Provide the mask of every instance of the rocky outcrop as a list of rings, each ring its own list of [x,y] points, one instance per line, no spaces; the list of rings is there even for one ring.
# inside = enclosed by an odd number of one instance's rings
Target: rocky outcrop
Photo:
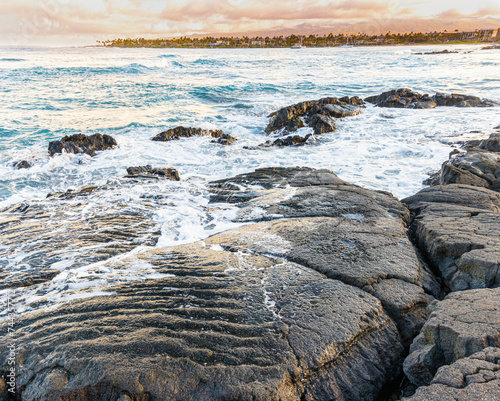
[[[474,288],[484,288],[500,284],[500,238],[497,231],[500,226],[500,194],[487,189],[462,185],[451,184],[442,186],[436,186],[424,189],[415,195],[403,200],[409,207],[414,216],[412,227],[416,242],[422,251],[441,274],[446,284],[451,290],[456,291]]]
[[[437,383],[460,388],[472,382],[472,376],[468,381],[455,369],[469,365],[474,366],[473,359],[465,360],[458,364],[453,363],[459,360],[468,357],[483,350],[488,347],[498,347],[494,350],[485,351],[480,355],[494,354],[498,355],[500,348],[500,288],[463,291],[450,294],[442,301],[431,304],[432,314],[410,347],[410,354],[404,362],[404,371],[411,382],[419,386]],[[439,368],[445,365],[451,365],[446,368],[436,374]],[[478,370],[467,373],[469,375],[478,373]],[[446,372],[453,374],[447,376]]]
[[[447,49],[440,51],[424,52],[414,53],[412,54],[419,55],[430,55],[447,54],[451,54],[460,53],[457,51],[451,51]]]
[[[213,143],[217,143],[223,145],[229,145],[237,141],[237,139],[227,134],[223,134],[219,136],[218,139],[211,141]]]
[[[94,156],[97,151],[108,150],[118,145],[115,139],[109,135],[105,134],[104,135],[100,134],[87,135],[81,134],[75,134],[73,135],[64,137],[60,140],[54,141],[49,143],[48,151],[50,156],[54,156],[55,154],[64,152],[77,154],[84,153],[90,156]]]
[[[279,147],[288,146],[301,146],[306,144],[308,140],[313,134],[309,134],[304,136],[296,135],[289,135],[282,137],[278,138],[273,141],[269,140],[264,143],[259,145],[260,146],[255,147],[256,149],[261,148]]]
[[[474,107],[487,107],[500,106],[500,102],[487,99],[483,99],[473,96],[458,94],[449,94],[437,93],[432,97],[427,94],[423,95],[408,88],[401,88],[394,90],[388,91],[376,96],[372,96],[364,99],[367,103],[372,103],[379,107],[420,109],[433,108],[439,106]]]
[[[418,388],[415,395],[411,397],[402,399],[404,401],[441,401],[446,400],[455,401],[469,401],[473,400],[492,401],[500,399],[500,348],[490,347],[459,360],[450,365],[442,366],[437,372],[430,385]]]
[[[457,184],[462,184],[487,188],[500,192],[500,133],[493,133],[489,138],[481,141],[472,141],[468,142],[464,145],[465,151],[458,151],[454,152],[450,155],[450,159],[443,164],[440,171],[432,175],[430,179],[424,182],[430,185]]]
[[[270,121],[264,132],[268,134],[279,130],[281,134],[286,134],[307,126],[313,129],[314,134],[320,134],[336,130],[336,119],[349,116],[353,116],[361,113],[364,102],[357,97],[348,98],[350,97],[336,98],[331,97],[313,101],[307,101],[283,108],[269,115]]]
[[[88,401],[98,399],[167,400],[327,400],[375,400],[384,383],[393,379],[399,372],[406,343],[417,333],[427,317],[427,306],[439,290],[437,283],[409,241],[406,226],[409,216],[407,208],[388,193],[368,190],[344,182],[329,171],[304,168],[270,168],[212,183],[212,207],[217,207],[214,201],[231,201],[238,209],[234,221],[248,224],[189,245],[151,249],[99,265],[101,271],[129,272],[132,266],[146,266],[155,273],[148,279],[125,282],[105,288],[112,296],[93,296],[64,303],[56,308],[21,313],[16,318],[14,337],[18,345],[19,374],[17,378],[19,397],[25,400],[73,400]],[[7,354],[0,342],[0,367],[5,370]]]
[[[177,140],[181,138],[209,136],[213,138],[224,138],[224,133],[220,130],[209,130],[205,129],[188,127],[179,126],[160,133],[151,139],[154,141],[166,141]]]
[[[143,166],[129,167],[128,166],[126,178],[159,178],[171,180],[175,181],[179,181],[180,179],[178,171],[174,169],[169,167],[165,167],[157,168],[150,165]]]

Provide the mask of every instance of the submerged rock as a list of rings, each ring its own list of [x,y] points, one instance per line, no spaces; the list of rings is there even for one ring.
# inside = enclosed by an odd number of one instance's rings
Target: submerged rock
[[[500,253],[500,237],[497,232],[500,225],[500,193],[483,188],[461,185],[451,184],[426,188],[415,195],[403,200],[409,207],[414,217],[411,227],[414,233],[415,239],[420,249],[442,275],[447,286],[453,291],[494,286],[500,284],[500,271],[499,267]]]
[[[145,166],[129,167],[127,169],[127,174],[126,178],[162,178],[175,181],[179,181],[180,179],[178,171],[174,169],[169,167],[165,167],[157,168],[150,165]]]
[[[17,169],[26,169],[31,167],[34,165],[30,162],[25,160],[20,160],[22,161],[16,161],[12,163],[12,166]]]
[[[500,288],[463,291],[450,294],[442,301],[431,304],[432,314],[410,347],[410,353],[404,363],[404,371],[411,382],[418,386],[427,385],[433,382],[442,382],[448,380],[448,385],[454,381],[454,377],[446,377],[445,372],[453,372],[453,367],[448,368],[436,375],[437,370],[443,365],[450,365],[459,360],[470,356],[483,350],[488,347],[500,347]],[[463,381],[456,383],[460,386],[464,384]]]
[[[222,134],[222,135],[218,137],[219,138],[210,142],[215,143],[217,143],[223,145],[229,145],[237,141],[237,139],[227,134]]]
[[[445,54],[449,54],[460,53],[457,51],[452,51],[445,49],[446,50],[438,51],[427,52],[413,53],[416,55],[430,55]]]
[[[210,136],[214,138],[220,138],[224,135],[223,131],[219,130],[210,130],[198,128],[179,126],[160,133],[151,139],[157,141],[166,141],[177,140],[181,138],[194,137],[206,136]]]
[[[269,140],[262,144],[257,147],[258,148],[280,147],[287,146],[301,146],[305,144],[312,135],[308,134],[303,137],[299,135],[290,135],[276,139],[277,140],[271,141]]]
[[[60,140],[50,142],[48,149],[50,156],[60,153],[64,151],[68,153],[84,153],[90,156],[94,156],[97,151],[108,150],[118,145],[115,139],[109,135],[105,134],[104,135],[100,134],[87,135],[81,134],[75,134],[73,135],[64,137]]]
[[[357,97],[348,98],[350,97],[337,98],[329,97],[318,100],[302,102],[294,105],[283,108],[269,115],[270,121],[265,130],[267,134],[280,130],[284,134],[296,131],[300,128],[308,126],[313,128],[315,134],[319,134],[336,130],[336,124],[334,118],[338,118],[360,114],[362,110],[363,101]]]
[[[388,193],[368,190],[344,182],[327,170],[303,168],[270,168],[212,183],[213,201],[231,200],[239,210],[234,221],[251,223],[192,244],[165,248],[156,248],[101,264],[99,269],[126,272],[133,266],[146,266],[154,272],[150,279],[133,281],[107,288],[114,296],[94,296],[64,303],[57,308],[20,313],[17,317],[13,340],[18,340],[18,398],[50,401],[62,399],[123,399],[226,400],[375,400],[384,383],[394,379],[399,372],[406,344],[419,330],[427,316],[426,306],[439,291],[437,283],[409,241],[406,228],[408,210]],[[0,370],[5,371],[8,354],[0,339]]]
[[[487,107],[500,106],[500,102],[487,99],[483,99],[473,96],[458,94],[450,94],[437,93],[432,97],[427,94],[423,95],[408,88],[401,88],[385,92],[379,95],[369,97],[365,99],[366,102],[374,104],[379,107],[402,108],[414,108],[418,109],[431,108],[438,106],[475,107]]]

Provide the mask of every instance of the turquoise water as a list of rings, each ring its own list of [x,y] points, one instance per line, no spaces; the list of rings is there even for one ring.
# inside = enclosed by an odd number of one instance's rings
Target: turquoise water
[[[267,150],[245,150],[244,146],[254,146],[267,140],[263,131],[267,123],[267,115],[278,108],[300,101],[328,96],[366,96],[401,87],[408,87],[423,92],[457,92],[500,100],[500,51],[480,50],[480,46],[428,47],[335,48],[290,50],[286,49],[210,49],[0,48],[0,91],[3,106],[0,110],[0,207],[22,200],[44,198],[47,193],[102,182],[124,174],[126,166],[148,164],[176,167],[184,178],[198,176],[206,180],[225,177],[269,165],[290,166],[301,165],[329,168],[346,180],[371,188],[388,190],[401,197],[416,192],[429,171],[439,167],[451,149],[450,143],[470,137],[485,136],[500,124],[500,110],[443,108],[428,110],[398,110],[367,107],[364,114],[341,121],[338,131],[320,137],[315,144],[298,148]],[[79,132],[112,134],[121,146],[93,157],[64,155],[49,159],[47,153],[48,141]],[[149,139],[164,129],[182,125],[221,129],[237,138],[237,144],[227,147],[211,144],[209,138],[188,139],[170,143],[154,143]],[[460,50],[458,54],[418,56],[412,52],[439,50],[444,48]],[[14,170],[12,161],[21,159],[34,161],[34,167],[27,170]]]

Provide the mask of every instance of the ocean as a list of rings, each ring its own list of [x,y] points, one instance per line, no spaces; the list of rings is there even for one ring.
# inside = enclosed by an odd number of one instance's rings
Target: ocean
[[[383,109],[368,104],[363,114],[341,120],[335,132],[319,136],[314,143],[305,146],[270,149],[248,149],[269,139],[264,132],[270,112],[297,102],[329,96],[358,96],[363,97],[406,86],[422,93],[444,92],[469,94],[500,101],[500,52],[470,46],[441,46],[278,49],[131,49],[90,47],[86,48],[0,48],[0,90],[3,106],[0,110],[0,209],[21,201],[43,199],[49,193],[95,184],[101,184],[124,175],[127,167],[147,164],[173,167],[179,171],[183,183],[169,183],[180,191],[176,204],[179,228],[198,218],[207,201],[204,196],[192,197],[192,186],[203,187],[209,181],[269,166],[305,166],[330,169],[343,179],[367,188],[389,191],[400,198],[416,193],[430,171],[438,169],[459,141],[487,136],[500,122],[500,108],[465,108],[443,107],[427,110]],[[87,134],[98,133],[113,135],[120,146],[93,156],[66,154],[48,158],[47,148],[49,141],[79,132]],[[214,145],[209,138],[190,138],[172,142],[154,142],[150,139],[160,132],[178,125],[219,129],[237,138],[237,142],[229,146]],[[28,160],[34,163],[33,168],[16,170],[12,165],[15,160]],[[413,53],[446,49],[459,51],[451,54],[417,55]],[[207,233],[193,233],[191,229],[182,236],[184,242],[198,239]]]

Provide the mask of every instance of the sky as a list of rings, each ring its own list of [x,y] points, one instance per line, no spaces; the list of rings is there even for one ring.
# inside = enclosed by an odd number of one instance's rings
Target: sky
[[[430,31],[450,29],[469,30],[480,28],[500,28],[500,0],[278,0],[57,0],[0,0],[0,45],[47,45],[51,46],[80,45],[94,45],[96,41],[125,37],[165,38],[192,35],[238,36],[244,34],[252,35],[325,34],[331,32],[380,34],[389,31],[393,32]]]

